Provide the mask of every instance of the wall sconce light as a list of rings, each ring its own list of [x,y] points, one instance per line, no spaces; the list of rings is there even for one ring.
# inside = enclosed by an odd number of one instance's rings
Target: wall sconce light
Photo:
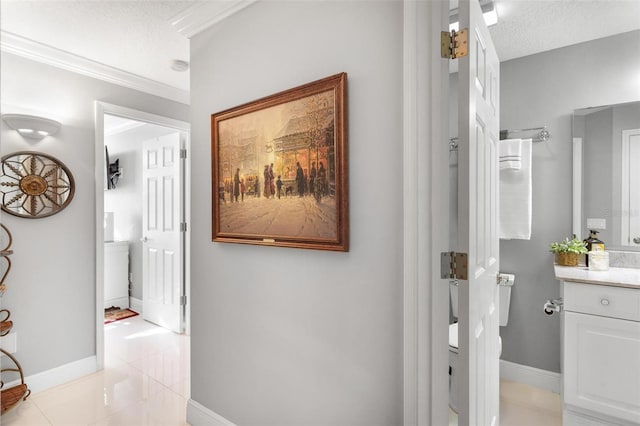
[[[41,117],[21,114],[3,114],[2,118],[8,126],[15,130],[23,136],[32,139],[42,139],[47,136],[57,133],[61,127],[61,123],[54,120]]]

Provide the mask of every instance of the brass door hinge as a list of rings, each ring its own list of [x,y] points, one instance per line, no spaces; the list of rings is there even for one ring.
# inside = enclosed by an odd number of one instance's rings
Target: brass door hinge
[[[453,279],[468,280],[468,268],[467,253],[445,252],[441,252],[441,278],[446,279]]]
[[[457,32],[452,29],[450,33],[445,31],[441,32],[441,57],[443,58],[456,59],[468,55],[468,29],[465,28]]]

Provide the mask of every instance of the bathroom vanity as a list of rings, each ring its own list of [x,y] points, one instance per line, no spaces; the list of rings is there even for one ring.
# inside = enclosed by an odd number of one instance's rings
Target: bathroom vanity
[[[129,243],[125,241],[104,242],[104,308],[114,307],[125,308],[129,308]]]
[[[562,326],[562,380],[563,422],[564,426],[579,425],[640,425],[640,269],[612,267],[607,271],[591,271],[584,266],[568,267],[554,265],[555,275],[562,285],[561,294],[563,299]]]

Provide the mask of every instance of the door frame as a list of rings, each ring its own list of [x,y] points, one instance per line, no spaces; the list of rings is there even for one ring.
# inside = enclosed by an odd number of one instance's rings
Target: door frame
[[[104,216],[104,181],[105,177],[104,156],[104,115],[108,114],[175,129],[188,134],[184,145],[188,154],[190,150],[190,123],[150,113],[100,101],[96,101],[94,106],[95,138],[95,172],[94,176],[95,186],[95,219],[96,227],[95,231],[96,245],[95,257],[96,273],[95,279],[96,285],[96,349],[97,369],[101,371],[104,367],[104,232],[103,226]],[[184,261],[183,282],[186,301],[184,315],[185,333],[190,335],[190,270],[188,266],[190,262],[190,202],[191,176],[190,157],[187,153],[184,165],[184,220],[187,224],[187,229],[184,236],[184,244],[183,251]]]
[[[440,252],[449,250],[449,221],[448,148],[449,60],[441,59],[440,32],[449,30],[449,1],[424,1],[404,0],[403,33],[403,212],[403,244],[404,336],[403,421],[405,426],[448,424],[448,390],[448,356],[449,284],[440,277]]]
[[[621,211],[623,213],[621,221],[620,233],[622,246],[633,246],[630,236],[630,187],[629,182],[631,170],[630,169],[630,152],[631,136],[640,134],[640,129],[627,129],[622,130],[621,143]],[[628,212],[626,218],[624,212]]]

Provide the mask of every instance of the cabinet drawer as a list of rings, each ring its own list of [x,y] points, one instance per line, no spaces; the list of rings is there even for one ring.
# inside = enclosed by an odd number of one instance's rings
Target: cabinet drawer
[[[635,321],[640,321],[640,289],[617,287],[600,285],[565,282],[564,291],[564,309],[567,311],[592,314]]]

